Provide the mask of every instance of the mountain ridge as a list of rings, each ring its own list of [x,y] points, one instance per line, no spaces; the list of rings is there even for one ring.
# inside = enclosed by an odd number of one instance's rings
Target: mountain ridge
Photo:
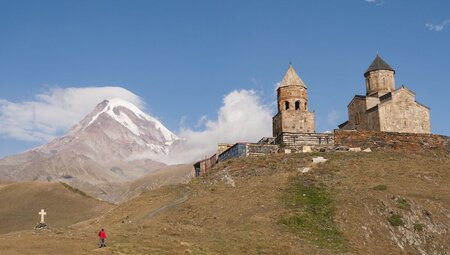
[[[64,135],[54,139],[48,143],[22,153],[0,159],[0,180],[19,181],[59,181],[66,182],[79,188],[87,188],[86,191],[102,199],[115,200],[104,193],[100,186],[104,184],[127,182],[137,179],[165,166],[163,162],[167,159],[171,146],[180,139],[155,118],[148,115],[131,103],[121,99],[115,98],[102,101],[87,115]]]

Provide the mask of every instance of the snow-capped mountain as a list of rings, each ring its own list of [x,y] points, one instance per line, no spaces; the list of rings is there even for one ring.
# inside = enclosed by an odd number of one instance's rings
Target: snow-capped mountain
[[[85,130],[94,123],[102,114],[106,114],[113,119],[125,127],[137,136],[142,137],[145,141],[146,135],[154,131],[150,128],[155,128],[159,133],[159,138],[164,140],[166,145],[171,145],[174,141],[178,139],[175,135],[164,126],[156,119],[146,114],[130,102],[117,98],[115,99],[105,100],[97,106],[93,113],[89,115],[78,125],[74,128],[73,132],[79,131],[79,129]],[[90,122],[86,124],[87,120]]]
[[[4,158],[0,160],[0,180],[30,180],[63,181],[86,190],[90,187],[98,187],[113,183],[133,180],[164,166],[163,160],[167,159],[171,145],[179,139],[156,119],[146,114],[133,104],[121,99],[110,99],[102,102],[96,106],[94,110],[70,130],[67,134],[39,147],[17,155]],[[95,190],[101,193],[105,191]]]
[[[36,150],[47,153],[57,151],[62,151],[69,150],[77,152],[101,162],[119,161],[132,161],[138,159],[150,159],[158,161],[163,156],[168,154],[169,148],[178,138],[156,119],[146,114],[134,105],[122,99],[110,99],[102,102],[89,114],[81,121],[70,130],[68,134],[36,149]]]

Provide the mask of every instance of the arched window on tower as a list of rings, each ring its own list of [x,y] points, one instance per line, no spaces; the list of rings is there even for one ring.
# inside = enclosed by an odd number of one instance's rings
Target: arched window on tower
[[[300,101],[296,101],[295,104],[295,110],[300,110]]]
[[[288,101],[285,101],[285,110],[288,110],[290,106]]]

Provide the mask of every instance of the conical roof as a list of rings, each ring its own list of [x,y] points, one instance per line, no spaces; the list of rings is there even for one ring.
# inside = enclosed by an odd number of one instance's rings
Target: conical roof
[[[281,82],[279,87],[291,86],[292,85],[302,86],[306,88],[306,86],[302,80],[294,69],[290,63],[287,71],[282,81]]]
[[[390,66],[377,54],[377,55],[373,61],[364,74],[364,76],[366,76],[370,73],[368,72],[379,70],[389,70],[394,72],[395,74],[395,70]]]

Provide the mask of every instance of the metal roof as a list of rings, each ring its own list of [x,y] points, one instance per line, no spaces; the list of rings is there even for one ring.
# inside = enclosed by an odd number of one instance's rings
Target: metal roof
[[[380,57],[378,53],[377,55],[373,61],[364,74],[364,76],[366,76],[370,73],[368,72],[379,70],[389,70],[394,72],[395,74],[395,70]]]

